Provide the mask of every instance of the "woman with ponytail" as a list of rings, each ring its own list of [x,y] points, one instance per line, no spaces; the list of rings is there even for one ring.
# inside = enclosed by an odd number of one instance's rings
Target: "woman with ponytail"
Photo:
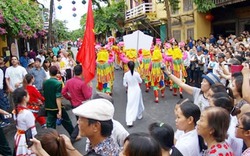
[[[15,146],[14,149],[15,155],[19,156],[23,155],[28,156],[36,155],[33,152],[28,149],[25,137],[25,131],[28,131],[26,130],[31,129],[32,136],[34,137],[37,133],[35,125],[35,120],[34,116],[31,111],[27,108],[27,103],[29,100],[29,94],[22,88],[17,88],[13,93],[13,101],[15,105],[15,109],[13,113],[14,114],[14,118],[16,121],[16,125],[17,131],[14,138],[15,142]]]
[[[68,149],[65,142],[64,138],[61,136],[59,134],[55,129],[49,128],[47,129],[45,129],[36,135],[36,137],[41,143],[42,147],[49,155],[54,156],[68,156],[67,150],[76,150],[74,149]]]
[[[133,122],[137,119],[135,118],[142,119],[142,113],[144,109],[142,95],[140,87],[140,83],[142,83],[142,80],[138,72],[136,71],[134,71],[135,64],[133,61],[129,61],[128,64],[129,71],[124,74],[123,81],[123,85],[128,88],[127,93],[127,98],[126,117],[126,122],[128,127],[132,127],[133,126]]]

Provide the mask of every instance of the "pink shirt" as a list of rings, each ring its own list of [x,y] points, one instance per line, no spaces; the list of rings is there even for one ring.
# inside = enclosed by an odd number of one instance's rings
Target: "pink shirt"
[[[246,149],[242,154],[242,156],[250,156],[250,147]]]
[[[82,104],[82,102],[87,100],[91,98],[92,94],[92,88],[87,85],[81,78],[78,77],[74,77],[67,81],[65,87],[62,89],[62,93],[63,97],[70,101],[72,106],[75,107],[76,107]]]

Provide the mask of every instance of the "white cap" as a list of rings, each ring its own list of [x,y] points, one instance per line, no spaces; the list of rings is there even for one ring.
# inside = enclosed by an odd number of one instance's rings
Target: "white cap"
[[[33,58],[32,58],[28,60],[28,65],[29,65],[35,62]]]
[[[92,100],[86,101],[86,102],[76,108],[72,110],[74,114],[78,116],[83,117],[100,121],[105,121],[110,120],[113,118],[114,112],[114,108],[113,104],[109,101],[105,99],[94,99]]]

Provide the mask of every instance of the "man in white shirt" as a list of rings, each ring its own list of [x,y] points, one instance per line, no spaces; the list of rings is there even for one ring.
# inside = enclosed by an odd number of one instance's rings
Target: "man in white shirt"
[[[19,62],[17,56],[12,56],[11,60],[12,66],[8,67],[6,70],[5,79],[6,77],[6,82],[8,89],[11,93],[17,88],[18,88],[22,87],[23,79],[24,77],[27,73],[26,69],[18,64]]]
[[[226,70],[228,70],[228,66],[224,65],[226,63],[225,61],[225,57],[224,53],[218,53],[217,56],[218,60],[217,58],[217,63],[215,65],[213,69],[213,74],[214,74],[220,78],[221,83],[225,86],[226,84],[226,79],[220,76],[219,72],[220,74],[220,72],[223,73],[223,71],[221,67],[223,64]]]

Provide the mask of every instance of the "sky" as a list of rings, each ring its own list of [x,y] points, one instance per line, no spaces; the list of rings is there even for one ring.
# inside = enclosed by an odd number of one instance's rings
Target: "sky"
[[[65,19],[67,22],[67,24],[66,25],[69,30],[75,30],[79,28],[80,28],[80,22],[81,16],[85,14],[87,11],[87,9],[88,0],[85,1],[87,2],[84,6],[82,3],[82,0],[74,0],[76,2],[74,6],[72,3],[73,0],[62,0],[58,1],[59,0],[54,0],[56,15],[56,19],[64,21]],[[49,8],[50,2],[50,0],[39,0],[37,1],[45,5],[46,8]],[[62,7],[61,11],[60,9],[59,11],[58,7],[60,4]],[[73,13],[75,13],[78,15],[75,17],[73,17]],[[72,8],[75,7],[76,9],[76,11],[73,11]]]

